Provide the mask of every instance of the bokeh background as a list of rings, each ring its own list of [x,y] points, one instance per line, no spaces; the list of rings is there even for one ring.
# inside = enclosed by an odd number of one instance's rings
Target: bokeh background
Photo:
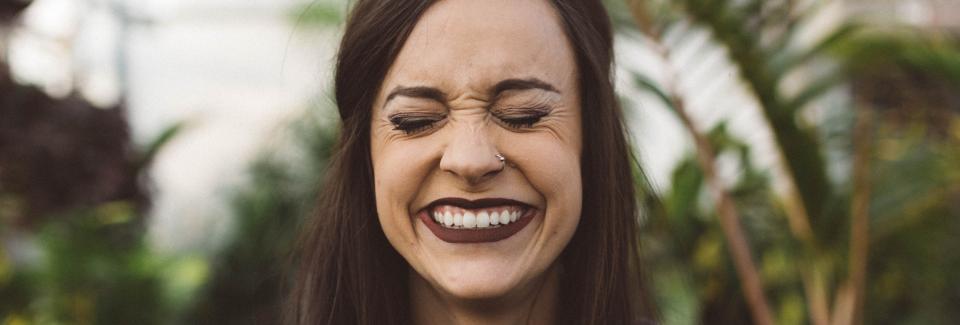
[[[617,30],[617,84],[644,177],[634,180],[643,193],[641,252],[666,324],[960,324],[960,4],[957,0],[605,0]],[[329,78],[347,2],[327,0],[1,0],[0,5],[0,324],[276,324],[289,279],[288,257],[298,226],[311,210],[337,130]]]

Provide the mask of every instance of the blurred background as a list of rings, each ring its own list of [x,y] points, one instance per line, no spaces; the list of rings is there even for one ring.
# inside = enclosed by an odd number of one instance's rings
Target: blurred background
[[[664,324],[960,324],[960,2],[953,0],[605,0],[617,29],[617,84],[644,177],[636,178],[644,208],[640,246]],[[332,66],[347,2],[331,0],[0,0],[0,324],[276,324],[290,269],[286,263],[298,224],[309,214],[335,136],[337,117],[329,92]]]

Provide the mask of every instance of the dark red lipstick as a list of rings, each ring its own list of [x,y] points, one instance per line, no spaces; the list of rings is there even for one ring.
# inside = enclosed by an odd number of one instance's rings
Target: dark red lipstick
[[[436,237],[444,241],[452,243],[475,243],[494,242],[506,239],[522,230],[537,214],[538,210],[525,203],[510,199],[496,198],[488,198],[476,200],[469,200],[461,198],[443,198],[432,202],[416,215]],[[501,225],[488,228],[452,228],[439,223],[432,217],[432,213],[441,206],[454,207],[460,209],[473,211],[494,208],[502,208],[520,211],[516,220],[505,225]]]

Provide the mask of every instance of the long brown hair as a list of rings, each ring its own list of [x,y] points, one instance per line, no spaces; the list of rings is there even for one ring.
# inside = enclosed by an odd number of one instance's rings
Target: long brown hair
[[[434,1],[430,0],[360,0],[355,3],[347,23],[338,56],[335,79],[335,95],[342,123],[340,136],[314,216],[305,228],[298,257],[300,265],[291,296],[289,320],[297,324],[407,324],[411,322],[407,277],[410,270],[405,261],[388,243],[376,217],[370,150],[369,124],[373,103],[387,72],[420,17]],[[583,186],[582,222],[560,258],[562,267],[560,321],[572,324],[633,324],[642,319],[650,319],[655,311],[643,285],[637,249],[637,202],[631,166],[634,162],[629,148],[621,110],[616,100],[612,85],[613,35],[608,17],[601,1],[553,0],[575,54],[582,100],[583,155],[581,159]]]

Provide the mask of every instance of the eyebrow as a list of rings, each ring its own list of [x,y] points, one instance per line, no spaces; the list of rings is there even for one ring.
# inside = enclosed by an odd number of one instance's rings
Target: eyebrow
[[[408,87],[400,86],[396,86],[389,94],[386,98],[383,106],[385,107],[391,100],[398,96],[401,96],[417,98],[423,98],[433,100],[442,103],[446,101],[447,95],[443,92],[436,88],[423,86]]]
[[[561,93],[554,86],[546,82],[536,78],[526,78],[524,79],[514,78],[502,80],[491,88],[490,92],[493,98],[498,98],[503,92],[514,90],[524,90],[537,89],[557,93]],[[388,94],[384,102],[383,108],[393,99],[398,96],[427,99],[442,103],[446,101],[447,95],[442,91],[434,87],[420,86],[407,87],[403,86],[397,86]]]
[[[504,92],[512,90],[522,90],[537,89],[557,93],[561,93],[554,86],[546,82],[536,78],[529,78],[525,79],[506,79],[499,82],[493,87],[491,92],[494,98],[496,98]]]

